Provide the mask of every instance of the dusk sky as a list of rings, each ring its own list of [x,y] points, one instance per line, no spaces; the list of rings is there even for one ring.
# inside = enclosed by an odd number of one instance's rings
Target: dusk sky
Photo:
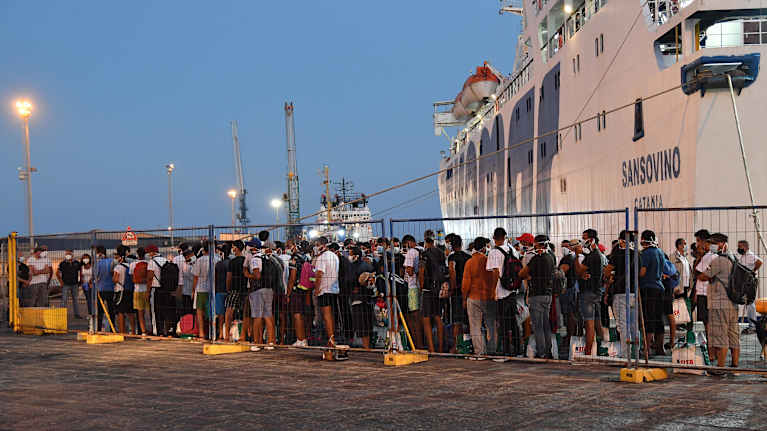
[[[170,161],[178,167],[174,175],[175,226],[230,224],[230,201],[225,192],[235,186],[230,120],[238,120],[251,222],[258,225],[275,221],[269,201],[285,192],[286,157],[283,102],[294,101],[302,214],[317,212],[322,188],[319,170],[328,163],[333,181],[345,177],[354,181],[358,192],[370,193],[438,169],[440,151],[447,148],[447,139],[432,134],[432,102],[454,98],[473,68],[487,60],[506,74],[512,70],[520,17],[498,14],[498,0],[359,2],[163,1],[159,2],[73,1],[0,1],[0,133],[4,156],[0,162],[0,186],[4,191],[0,205],[2,234],[27,231],[24,189],[15,169],[24,163],[22,124],[12,104],[19,97],[29,98],[35,106],[31,119],[32,165],[40,171],[32,176],[35,233],[87,231],[92,229],[155,228],[167,226],[167,176],[163,166]],[[436,177],[371,200],[373,214],[436,188]],[[440,217],[438,198],[435,193],[426,201],[383,215],[387,217]]]

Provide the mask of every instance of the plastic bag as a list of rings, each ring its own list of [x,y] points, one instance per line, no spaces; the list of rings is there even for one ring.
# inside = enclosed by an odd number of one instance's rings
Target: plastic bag
[[[689,311],[686,300],[683,298],[678,298],[673,300],[673,312],[675,320],[675,324],[679,325],[689,323],[691,320]]]
[[[581,336],[570,336],[570,341],[569,360],[573,360],[577,357],[596,357],[598,352],[597,350],[598,348],[595,339],[592,343],[591,348],[591,356],[585,356],[585,337]]]
[[[525,302],[523,298],[517,298],[517,314],[516,318],[517,320],[517,324],[521,327],[525,321],[529,318],[530,314],[529,313],[529,307]]]

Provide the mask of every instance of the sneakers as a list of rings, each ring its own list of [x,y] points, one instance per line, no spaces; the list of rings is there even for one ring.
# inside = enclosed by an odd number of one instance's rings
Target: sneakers
[[[264,350],[274,350],[275,348],[274,343],[269,343],[268,345],[264,347]]]
[[[261,350],[261,348],[257,346],[251,346],[250,349],[250,351],[257,352]]]
[[[305,338],[305,340],[298,340],[292,344],[290,345],[293,347],[308,347],[308,342]]]

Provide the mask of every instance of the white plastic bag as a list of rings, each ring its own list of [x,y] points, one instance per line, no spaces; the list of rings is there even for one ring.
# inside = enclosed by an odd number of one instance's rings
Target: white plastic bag
[[[516,318],[517,320],[517,324],[521,327],[523,327],[523,323],[530,317],[529,311],[529,307],[525,302],[523,298],[517,298],[517,314]]]
[[[570,336],[570,341],[569,360],[572,360],[577,357],[596,357],[597,355],[597,348],[596,340],[592,342],[591,349],[591,356],[585,356],[585,337],[581,336]]]
[[[676,325],[689,323],[691,320],[688,308],[686,302],[684,298],[678,298],[673,300],[673,312]]]
[[[686,365],[706,365],[702,350],[701,349],[706,347],[693,344],[686,344],[686,343],[680,346],[674,346],[672,350],[672,363]],[[704,370],[684,369],[674,369],[674,373],[680,373],[702,375],[704,374]]]

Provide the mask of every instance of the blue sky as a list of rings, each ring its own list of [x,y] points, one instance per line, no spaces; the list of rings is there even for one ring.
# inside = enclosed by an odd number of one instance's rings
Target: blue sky
[[[432,101],[452,99],[473,68],[487,59],[507,74],[512,68],[520,18],[499,14],[496,0],[367,2],[355,1],[303,2],[219,1],[104,2],[100,1],[4,1],[0,4],[0,138],[4,156],[0,162],[0,186],[2,190],[0,232],[26,232],[24,189],[15,169],[23,164],[22,126],[12,107],[17,97],[29,97],[36,107],[31,120],[32,162],[39,172],[33,175],[35,232],[44,233],[167,226],[167,179],[163,166],[174,161],[175,225],[229,224],[231,204],[225,192],[235,184],[229,120],[238,119],[251,222],[271,223],[275,216],[268,202],[285,191],[286,162],[283,102],[294,100],[302,214],[317,211],[321,189],[319,170],[327,162],[333,178],[350,177],[360,192],[370,193],[437,169],[440,152],[448,141],[434,136],[431,124]],[[370,204],[374,213],[436,188],[436,178],[375,198]],[[437,195],[388,215],[399,217],[439,217]]]

